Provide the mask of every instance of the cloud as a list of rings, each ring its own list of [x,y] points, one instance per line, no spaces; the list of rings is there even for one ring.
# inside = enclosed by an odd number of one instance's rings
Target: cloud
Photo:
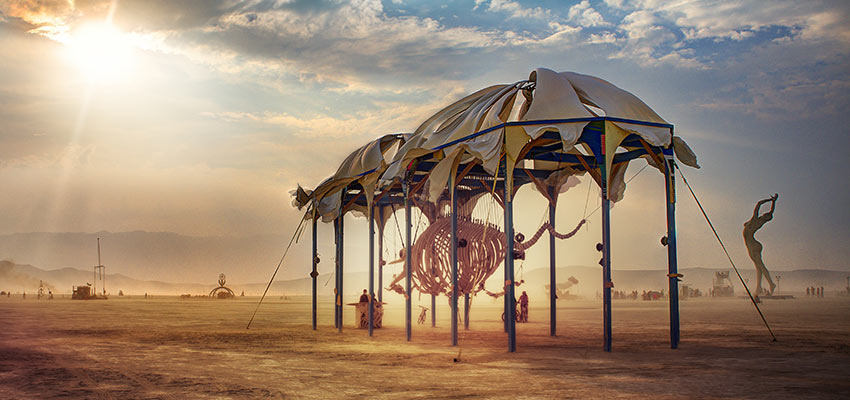
[[[850,78],[841,74],[839,65],[818,65],[813,63],[808,71],[798,68],[769,68],[749,74],[747,79],[734,81],[723,85],[724,96],[707,101],[696,103],[699,107],[748,115],[767,121],[784,121],[811,120],[821,117],[842,115],[850,105],[847,95],[850,90]]]
[[[114,22],[146,43],[148,49],[182,56],[235,76],[258,77],[260,82],[272,77],[294,78],[312,75],[312,81],[338,90],[384,89],[415,76],[422,86],[464,76],[483,57],[525,46],[531,50],[572,48],[580,44],[613,46],[613,58],[626,59],[646,66],[665,64],[686,68],[710,68],[711,48],[700,41],[749,41],[747,46],[794,37],[814,41],[835,40],[850,44],[847,8],[824,2],[777,1],[766,3],[755,0],[719,3],[707,1],[669,2],[657,0],[606,0],[603,5],[585,0],[571,5],[564,14],[540,7],[527,7],[513,0],[476,0],[473,8],[506,15],[514,28],[463,23],[449,26],[426,15],[388,16],[379,0],[337,1],[281,1],[259,0],[244,2],[195,0],[184,2],[120,1],[114,15]],[[104,17],[111,1],[22,1],[3,5],[3,14],[32,23],[32,32],[52,37],[61,36],[83,19]]]
[[[201,113],[203,116],[220,120],[230,123],[252,122],[280,129],[298,137],[332,141],[340,138],[353,137],[360,139],[361,143],[389,132],[410,132],[423,120],[448,103],[462,96],[462,91],[457,88],[445,92],[439,97],[423,103],[412,103],[400,101],[380,101],[375,109],[367,110],[339,116],[333,116],[322,113],[298,116],[287,113],[269,111],[259,112],[236,112],[232,111],[214,112],[209,111]]]
[[[632,12],[649,12],[669,24],[682,30],[688,40],[724,38],[739,40],[742,36],[749,37],[755,32],[778,26],[795,29],[800,29],[803,36],[810,38],[849,40],[850,28],[846,23],[848,16],[848,7],[837,7],[828,2],[818,1],[801,2],[795,1],[774,1],[766,3],[762,1],[752,0],[719,3],[711,1],[670,2],[657,0],[636,0],[632,1],[606,2],[611,7]]]
[[[320,85],[321,89],[358,91],[387,90],[402,82],[424,88],[462,76],[466,66],[477,65],[475,56],[494,52],[501,48],[519,45],[536,39],[529,34],[461,26],[447,27],[437,20],[426,17],[405,16],[387,17],[379,1],[359,1],[348,3],[323,3],[310,7],[293,3],[273,4],[262,2],[226,7],[210,7],[220,12],[216,16],[209,12],[197,21],[207,21],[203,24],[185,24],[186,18],[177,18],[171,26],[163,26],[162,17],[146,21],[139,17],[124,17],[128,9],[121,6],[116,13],[115,21],[136,28],[135,35],[142,37],[149,50],[182,56],[242,79],[254,79],[265,84],[270,81],[309,81]],[[181,15],[190,13],[185,9],[176,14]]]
[[[827,42],[836,41],[846,44],[850,43],[850,27],[845,23],[848,19],[847,7],[838,7],[832,3],[815,1],[808,2],[776,1],[765,3],[761,1],[716,2],[706,1],[671,2],[655,0],[613,1],[609,0],[604,3],[610,9],[626,15],[616,25],[615,32],[622,37],[620,50],[614,57],[634,60],[645,65],[669,64],[689,68],[709,68],[725,63],[723,57],[717,57],[715,47],[707,45],[705,41],[720,43],[725,41],[738,42],[748,41],[740,50],[745,51],[746,47],[758,47],[767,43],[797,38],[813,42]],[[591,35],[593,43],[599,43],[601,38],[597,32]],[[583,2],[570,9],[578,10],[586,8]],[[692,49],[692,54],[683,53],[681,49]],[[604,43],[612,43],[610,36]]]
[[[581,26],[589,27],[604,26],[611,25],[603,19],[602,15],[591,6],[588,0],[584,0],[579,3],[572,6],[568,12],[568,19],[575,22]]]
[[[539,7],[531,8],[524,7],[517,2],[508,0],[491,0],[487,10],[494,12],[501,12],[509,14],[509,19],[517,18],[528,19],[526,18],[537,19],[545,19],[550,17],[550,12]],[[482,3],[476,0],[476,8]]]

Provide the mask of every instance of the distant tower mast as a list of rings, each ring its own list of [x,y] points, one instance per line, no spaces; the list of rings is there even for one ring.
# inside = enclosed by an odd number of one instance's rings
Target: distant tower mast
[[[102,291],[104,296],[106,295],[105,284],[105,266],[101,263],[101,258],[100,239],[98,236],[97,240],[98,256],[98,265],[94,267],[94,282],[93,293],[96,294],[96,283],[99,278],[101,281]]]

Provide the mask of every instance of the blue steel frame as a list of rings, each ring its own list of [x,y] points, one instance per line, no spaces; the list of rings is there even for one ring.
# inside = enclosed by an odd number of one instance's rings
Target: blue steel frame
[[[344,279],[344,214],[341,213],[339,217],[339,236],[338,247],[339,257],[338,261],[339,269],[338,274],[339,290],[337,298],[338,319],[339,319],[337,327],[339,332],[341,333],[343,329],[344,314],[343,310],[344,288],[343,283]]]
[[[317,219],[314,213],[314,217],[312,220],[312,246],[311,250],[312,258],[312,270],[311,274],[312,280],[312,329],[317,330],[317,280],[318,276],[317,267],[317,258],[318,254],[317,249]]]
[[[449,187],[451,199],[451,244],[450,248],[451,256],[452,287],[451,294],[451,346],[457,346],[458,342],[458,248],[457,231],[458,233],[457,220],[457,191],[456,176],[452,175],[449,181]]]
[[[605,178],[605,121],[619,122],[670,129],[672,135],[673,125],[611,117],[583,118],[508,122],[479,131],[432,149],[441,150],[462,142],[506,127],[588,122],[578,142],[586,144],[594,154],[588,155],[563,152],[560,137],[556,132],[548,132],[529,144],[521,159],[559,162],[580,171],[596,172]],[[675,221],[675,195],[674,164],[672,147],[662,148],[647,145],[636,134],[630,134],[619,145],[627,150],[613,155],[613,165],[625,162],[650,154],[656,158],[660,152],[664,157],[668,244],[668,264],[671,348],[677,348],[680,338],[679,326],[678,283]],[[486,173],[480,165],[473,166],[463,178],[452,177],[449,196],[454,200],[460,190],[467,194],[483,191],[497,190],[504,193],[505,229],[508,249],[513,248],[513,225],[512,194],[505,191],[505,164],[501,162],[498,176],[494,177]],[[438,161],[426,156],[412,162],[400,189],[394,189],[376,201],[376,206],[403,203],[405,207],[406,265],[411,263],[411,187],[418,188]],[[603,256],[603,349],[611,352],[612,339],[611,324],[611,297],[610,222],[610,204],[606,179],[598,180],[602,194]],[[516,351],[516,321],[510,317],[515,308],[513,262],[513,252],[508,250],[505,258],[505,330],[508,334],[508,348],[510,352]],[[555,254],[554,241],[550,233],[550,335],[556,336],[556,305]],[[528,169],[518,166],[514,171],[512,177],[515,190],[533,179],[544,179],[551,171]],[[337,287],[341,298],[342,288],[343,224],[339,217],[337,236]],[[405,313],[407,340],[411,340],[412,325],[411,294],[411,268],[407,268]],[[352,203],[366,205],[362,193],[344,188],[343,204]],[[457,289],[452,297],[452,345],[457,345]],[[453,287],[456,287],[456,228],[453,223],[452,257]],[[554,226],[556,204],[549,204],[549,222]],[[335,322],[341,331],[341,306],[338,306]],[[432,299],[432,326],[435,326],[435,299]],[[379,286],[382,286],[382,261],[379,265]],[[456,201],[452,201],[452,218],[456,218]],[[383,234],[380,234],[379,249],[383,249]],[[558,195],[550,191],[550,197],[556,200]],[[487,180],[493,187],[478,183]],[[382,298],[382,288],[379,288],[379,302]],[[373,170],[360,175],[370,174]]]
[[[374,311],[376,299],[373,298],[374,288],[374,243],[375,235],[374,212],[374,207],[370,207],[368,213],[369,235],[369,269],[368,273],[369,277],[368,288],[369,303],[368,318],[368,333],[370,337],[373,336],[374,324]]]
[[[334,327],[339,328],[339,309],[338,305],[339,301],[339,287],[340,255],[339,232],[339,218],[335,218],[333,223],[334,225],[334,245],[335,247],[334,264]]]
[[[378,291],[377,295],[379,303],[382,303],[383,295],[382,297],[383,287],[383,267],[384,263],[383,254],[383,248],[384,226],[384,208],[378,207],[379,220],[378,231],[379,238],[378,243]]]
[[[405,242],[406,274],[405,305],[406,331],[407,341],[410,341],[412,337],[412,292],[411,288],[412,272],[412,242],[412,222],[411,207],[410,188],[406,180],[403,184],[405,211]]]
[[[558,193],[551,187],[549,187],[549,197],[550,201],[548,206],[549,210],[549,223],[552,228],[549,235],[549,256],[550,278],[550,336],[556,336],[557,331],[556,328],[557,323],[556,310],[557,292],[556,269],[556,262],[555,239],[554,235],[556,224],[555,218]]]

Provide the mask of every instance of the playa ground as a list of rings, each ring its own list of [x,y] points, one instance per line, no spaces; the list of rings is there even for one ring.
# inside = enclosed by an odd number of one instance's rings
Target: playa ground
[[[850,398],[850,297],[765,300],[761,306],[779,341],[774,343],[748,299],[690,299],[681,303],[682,339],[679,349],[670,350],[667,302],[616,300],[613,305],[613,353],[603,350],[600,301],[558,301],[558,337],[549,337],[548,304],[531,308],[531,323],[519,324],[517,352],[509,354],[500,319],[500,303],[479,295],[473,304],[470,331],[461,330],[459,347],[450,347],[448,307],[442,299],[438,307],[438,328],[414,324],[419,308],[414,306],[413,340],[406,342],[402,304],[388,304],[384,327],[369,338],[366,330],[353,329],[353,307],[346,307],[344,333],[333,328],[331,299],[320,298],[318,331],[310,330],[310,298],[266,299],[249,330],[244,329],[259,299],[214,300],[161,297],[150,300],[114,297],[104,301],[38,300],[0,297],[0,398],[191,399],[226,398],[626,398],[657,399],[732,398],[796,399],[809,398]]]

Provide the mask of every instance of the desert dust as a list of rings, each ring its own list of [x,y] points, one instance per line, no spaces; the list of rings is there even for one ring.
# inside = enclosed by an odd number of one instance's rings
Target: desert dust
[[[449,310],[444,298],[438,305],[437,328],[417,324],[415,310],[412,342],[405,341],[403,304],[387,304],[383,327],[370,338],[365,329],[355,329],[352,307],[346,307],[344,333],[333,328],[331,298],[320,298],[318,331],[311,330],[310,297],[265,300],[250,330],[244,328],[259,299],[181,299],[173,296],[149,299],[113,297],[104,301],[85,301],[0,298],[0,399],[58,398],[141,399],[289,398],[634,398],[651,399],[748,398],[790,399],[850,398],[850,297],[805,298],[763,301],[762,308],[779,340],[773,342],[749,300],[700,298],[681,301],[682,339],[679,350],[669,349],[668,306],[665,301],[615,300],[613,304],[613,353],[603,352],[601,301],[558,301],[558,337],[549,337],[548,305],[532,304],[529,324],[518,324],[518,352],[509,354],[500,318],[502,303],[480,296],[474,299],[470,330],[460,330],[460,347],[450,347]]]

